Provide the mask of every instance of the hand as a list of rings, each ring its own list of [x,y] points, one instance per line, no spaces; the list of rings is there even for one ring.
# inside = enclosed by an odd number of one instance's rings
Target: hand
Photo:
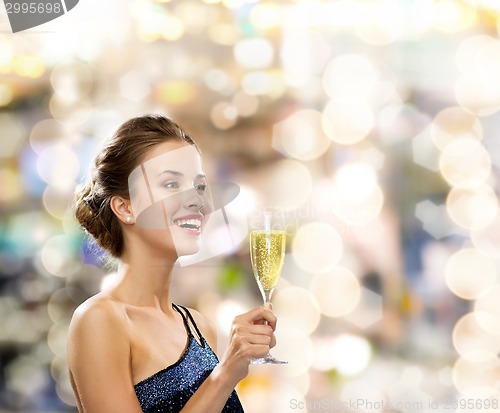
[[[276,327],[276,317],[270,309],[263,306],[260,306],[252,310],[236,317],[233,322],[230,334],[228,347],[218,367],[224,370],[229,379],[233,381],[235,386],[242,379],[247,376],[250,362],[254,357],[262,357],[269,353],[270,349],[276,345],[276,340],[274,335],[274,331]]]

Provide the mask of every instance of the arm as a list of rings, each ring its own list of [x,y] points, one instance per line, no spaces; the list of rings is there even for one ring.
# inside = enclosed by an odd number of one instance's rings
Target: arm
[[[220,362],[182,409],[182,413],[198,413],[202,411],[206,413],[220,413],[237,383],[247,375],[250,362],[253,357],[262,357],[268,353],[271,347],[275,345],[274,331],[276,324],[276,318],[270,310],[264,307],[258,307],[235,318],[233,322],[228,345],[225,353]],[[266,320],[270,325],[261,324]]]
[[[78,403],[80,413],[142,413],[132,382],[130,367],[130,347],[123,323],[110,305],[98,302],[91,305],[85,303],[76,311],[71,322],[68,340],[68,361],[73,387]]]

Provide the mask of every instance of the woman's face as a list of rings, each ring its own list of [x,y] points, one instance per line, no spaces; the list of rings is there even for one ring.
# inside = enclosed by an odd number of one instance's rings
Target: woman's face
[[[178,141],[170,141],[156,146],[149,151],[141,164],[136,167],[129,177],[129,187],[131,203],[136,225],[141,235],[146,242],[151,242],[151,246],[160,248],[162,251],[175,249],[176,256],[190,255],[196,253],[200,247],[200,237],[207,215],[211,210],[206,178],[203,169],[200,154],[194,146]]]

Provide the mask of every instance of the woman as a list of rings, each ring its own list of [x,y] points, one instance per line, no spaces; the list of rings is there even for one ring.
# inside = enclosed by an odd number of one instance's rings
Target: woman
[[[212,349],[216,348],[216,331],[213,325],[198,312],[172,303],[170,299],[170,283],[174,264],[179,256],[195,253],[199,248],[200,238],[210,207],[206,181],[199,152],[191,137],[175,123],[163,116],[142,116],[125,122],[96,158],[91,180],[76,194],[75,215],[78,221],[99,245],[119,260],[118,283],[90,298],[75,311],[69,330],[68,359],[71,379],[79,411],[84,413],[195,412],[243,412],[241,404],[234,390],[236,384],[248,374],[248,367],[252,358],[264,356],[276,343],[274,333],[276,318],[270,309],[259,307],[234,318],[227,348],[219,363]]]

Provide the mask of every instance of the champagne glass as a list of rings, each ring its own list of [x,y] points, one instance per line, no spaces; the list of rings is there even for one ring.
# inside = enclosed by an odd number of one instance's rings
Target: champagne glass
[[[270,304],[271,296],[280,277],[282,266],[284,261],[286,241],[286,233],[283,215],[279,211],[272,209],[266,209],[258,216],[253,218],[250,224],[250,253],[253,272],[263,298],[265,306]],[[261,358],[255,358],[250,362],[253,364],[285,364],[288,362],[277,360],[269,353]]]

